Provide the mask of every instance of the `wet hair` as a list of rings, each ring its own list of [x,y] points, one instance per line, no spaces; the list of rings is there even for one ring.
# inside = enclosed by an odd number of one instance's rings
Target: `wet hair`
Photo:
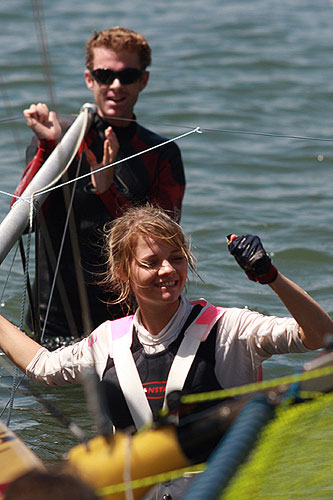
[[[129,310],[135,305],[135,301],[132,295],[130,286],[131,274],[131,263],[136,258],[135,253],[137,241],[139,236],[154,238],[181,251],[187,262],[190,270],[197,276],[196,260],[191,250],[189,238],[185,234],[181,226],[164,211],[157,207],[148,204],[143,206],[130,208],[121,216],[105,226],[104,230],[105,238],[104,250],[107,269],[102,284],[111,292],[116,295],[115,299],[108,302],[112,304],[122,303],[127,306]]]
[[[91,486],[87,484],[78,477],[65,472],[60,469],[31,469],[12,481],[6,490],[3,500],[95,500],[98,498]]]
[[[146,39],[140,34],[129,29],[117,26],[97,32],[91,37],[86,44],[86,67],[89,69],[93,69],[94,54],[94,49],[98,47],[103,47],[111,50],[115,52],[127,51],[131,52],[135,52],[138,54],[141,67],[144,71],[151,63],[151,49]]]

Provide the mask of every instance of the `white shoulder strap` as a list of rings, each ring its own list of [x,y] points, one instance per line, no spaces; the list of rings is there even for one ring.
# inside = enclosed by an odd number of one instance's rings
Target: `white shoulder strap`
[[[119,383],[130,411],[132,417],[137,429],[152,421],[152,413],[137,369],[130,348],[132,343],[133,325],[133,316],[129,316],[111,322],[112,346],[112,356]],[[165,396],[175,390],[182,390],[186,379],[200,344],[200,342],[206,339],[213,325],[223,314],[224,308],[216,307],[207,303],[206,301],[199,301],[203,307],[196,319],[187,329],[184,334],[184,338],[179,347],[170,370],[166,386]],[[165,397],[163,408],[167,407]]]
[[[111,323],[112,343],[112,352],[114,364],[120,386],[122,390],[135,425],[137,429],[152,421],[152,412],[151,410],[130,349],[132,343],[133,321],[133,316],[119,319]]]
[[[203,307],[196,319],[187,329],[184,334],[184,337],[179,347],[176,355],[173,361],[169,374],[166,386],[165,396],[163,408],[166,408],[166,398],[169,393],[176,390],[182,391],[186,379],[201,342],[206,339],[211,329],[216,322],[222,315],[225,309],[208,304],[205,300],[200,302]]]

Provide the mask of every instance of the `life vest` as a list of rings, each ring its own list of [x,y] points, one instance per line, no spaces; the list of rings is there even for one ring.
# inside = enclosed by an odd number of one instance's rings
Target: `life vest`
[[[217,323],[226,309],[211,305],[203,300],[190,302],[194,306],[179,335],[167,348],[161,352],[149,355],[144,350],[133,328],[133,315],[110,322],[110,334],[112,338],[112,347],[113,357],[109,359],[102,379],[102,383],[105,389],[109,408],[110,418],[117,429],[122,429],[134,425],[137,429],[152,421],[162,407],[166,407],[166,397],[173,391],[180,391],[184,394],[196,393],[222,389],[214,373],[215,363],[215,351]]]

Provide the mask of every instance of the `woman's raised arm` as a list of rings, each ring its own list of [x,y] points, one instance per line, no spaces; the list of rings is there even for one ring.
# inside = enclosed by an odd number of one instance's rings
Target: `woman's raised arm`
[[[301,339],[307,348],[312,349],[318,349],[324,346],[324,339],[326,335],[333,333],[333,321],[323,308],[300,287],[280,273],[276,269],[267,253],[266,253],[258,236],[248,235],[243,236],[229,235],[227,239],[229,251],[246,273],[249,279],[264,284],[268,284],[277,295],[297,322],[300,328],[299,333]]]

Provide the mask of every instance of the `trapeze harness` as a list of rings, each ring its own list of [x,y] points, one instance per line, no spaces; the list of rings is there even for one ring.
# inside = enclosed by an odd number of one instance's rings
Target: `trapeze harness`
[[[167,349],[159,353],[149,355],[145,353],[133,327],[133,316],[124,317],[110,322],[110,329],[113,357],[109,359],[101,382],[105,387],[110,416],[115,427],[121,429],[134,425],[138,429],[152,421],[162,407],[166,409],[166,398],[173,391],[180,391],[184,394],[189,393],[195,393],[221,389],[214,372],[217,323],[226,309],[208,304],[205,300],[192,301],[193,308],[176,340],[169,345]]]

